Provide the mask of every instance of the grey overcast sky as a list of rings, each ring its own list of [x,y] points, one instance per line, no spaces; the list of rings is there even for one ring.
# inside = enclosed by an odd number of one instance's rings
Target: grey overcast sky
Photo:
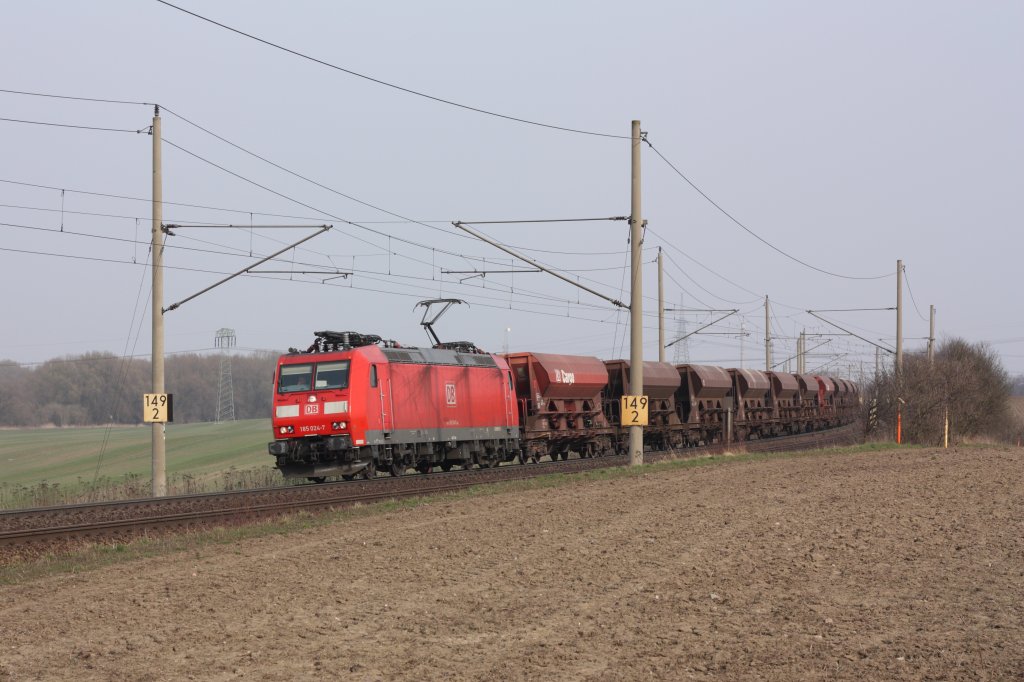
[[[645,354],[657,359],[656,254],[664,249],[666,301],[671,308],[740,310],[667,357],[731,366],[764,367],[764,295],[770,296],[774,362],[793,355],[796,333],[837,331],[804,310],[894,307],[896,260],[906,264],[904,329],[908,351],[924,347],[929,304],[937,306],[937,336],[990,342],[1012,373],[1024,372],[1024,301],[1019,283],[1024,205],[1024,2],[514,2],[177,2],[188,10],[351,71],[473,107],[563,127],[626,136],[637,118],[655,148],[730,215],[783,252],[822,270],[860,280],[825,274],[787,258],[750,235],[703,198],[646,145],[643,150]],[[335,228],[262,268],[290,273],[241,277],[166,314],[167,352],[210,349],[218,327],[234,328],[241,348],[279,350],[308,344],[315,329],[359,330],[423,346],[416,301],[439,296],[466,299],[437,325],[443,339],[471,339],[482,347],[628,357],[627,313],[546,274],[453,274],[448,271],[508,270],[514,265],[506,253],[454,231],[449,221],[623,216],[630,212],[629,140],[558,131],[489,116],[414,96],[283,52],[151,0],[81,2],[6,3],[0,27],[4,66],[0,89],[162,104],[165,222],[233,223],[242,229],[179,228],[168,240],[165,304],[176,302],[308,233],[308,229],[249,230],[249,224],[333,224]],[[144,134],[46,126],[0,120],[0,311],[0,357],[27,364],[92,350],[148,356],[151,138]],[[626,222],[482,225],[486,233],[612,297],[628,301]],[[148,128],[153,107],[0,94],[0,118],[130,130]],[[807,366],[857,376],[874,368],[875,349],[852,336],[812,337],[819,347]],[[894,345],[894,312],[831,312],[824,316],[872,341]],[[715,319],[715,313],[668,314],[668,339]],[[185,119],[324,186],[303,181],[192,126]],[[347,280],[292,271],[352,270]]]

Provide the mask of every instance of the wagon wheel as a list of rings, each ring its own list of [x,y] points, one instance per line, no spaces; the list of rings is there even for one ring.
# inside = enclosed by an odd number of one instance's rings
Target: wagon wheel
[[[560,458],[563,462],[569,458],[570,452],[567,450],[561,453],[560,454]]]
[[[392,477],[397,477],[402,476],[405,472],[406,467],[403,461],[399,458],[393,458],[389,468],[389,472]]]
[[[370,460],[366,467],[363,471],[363,477],[367,480],[372,480],[376,478],[376,465],[374,460],[370,458]]]
[[[320,484],[325,482],[327,477],[325,476],[316,476],[312,477],[308,477],[307,480],[314,483]]]
[[[355,476],[354,474],[342,474],[342,479],[346,481],[350,481],[354,480]]]

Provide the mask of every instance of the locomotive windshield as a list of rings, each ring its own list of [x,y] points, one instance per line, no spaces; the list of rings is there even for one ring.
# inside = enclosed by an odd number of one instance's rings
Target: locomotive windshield
[[[282,366],[280,370],[279,387],[279,392],[286,393],[311,390],[311,382],[313,370],[313,365],[309,364],[301,365],[288,365]]]
[[[348,360],[335,362],[321,363],[317,364],[315,387],[316,390],[328,389],[342,389],[348,387],[349,364]]]
[[[302,392],[313,390],[343,389],[348,387],[349,360],[312,364],[287,365],[281,366],[278,391],[282,393]],[[313,379],[315,374],[315,383]]]

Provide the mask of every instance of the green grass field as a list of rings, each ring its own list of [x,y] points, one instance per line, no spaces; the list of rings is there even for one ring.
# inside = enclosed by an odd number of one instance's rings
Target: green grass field
[[[116,485],[134,481],[139,489],[146,490],[151,479],[151,428],[147,426],[133,427],[110,427],[15,429],[0,429],[0,498],[10,497],[10,491],[58,487],[68,491],[89,488],[95,478]],[[266,445],[271,439],[270,423],[267,418],[223,423],[168,425],[166,433],[166,467],[169,484],[187,482],[193,490],[207,489],[206,483],[223,482],[226,474],[259,469],[261,478],[266,480],[274,460],[267,454]]]

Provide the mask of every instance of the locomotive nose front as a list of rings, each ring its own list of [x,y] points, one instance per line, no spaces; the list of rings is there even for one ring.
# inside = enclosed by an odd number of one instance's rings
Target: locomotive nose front
[[[343,358],[322,359],[316,362],[296,358],[283,361],[278,370],[274,399],[273,427],[275,442],[269,444],[270,454],[277,455],[286,454],[290,449],[287,441],[294,438],[327,437],[341,433],[348,428],[348,377],[350,360]]]

